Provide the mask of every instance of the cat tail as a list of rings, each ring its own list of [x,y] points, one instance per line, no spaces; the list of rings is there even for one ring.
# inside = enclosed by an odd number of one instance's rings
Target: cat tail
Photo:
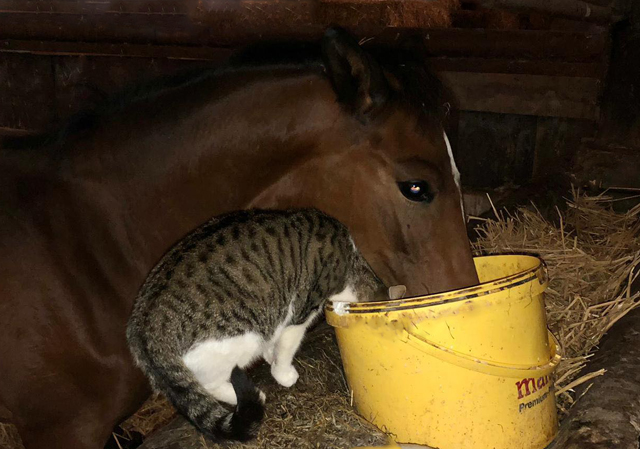
[[[164,394],[179,412],[185,417],[202,433],[214,441],[227,440],[247,441],[255,437],[264,415],[264,407],[260,392],[247,376],[245,372],[238,367],[234,367],[230,379],[238,400],[235,410],[231,412],[207,391],[179,356],[154,351],[154,357],[150,356],[149,346],[145,348],[132,338],[129,343],[137,364],[149,378],[154,389]]]
[[[162,376],[165,389],[161,389],[177,409],[201,432],[213,440],[230,440],[247,441],[255,437],[260,424],[264,415],[264,410],[259,391],[248,378],[245,372],[235,366],[230,379],[237,396],[237,404],[235,410],[231,412],[208,392],[183,362],[179,359],[179,365],[173,367],[173,376]]]
[[[221,433],[228,436],[227,438],[245,441],[254,437],[264,416],[264,408],[263,403],[264,399],[259,391],[248,377],[245,371],[236,366],[231,373],[230,381],[236,394],[237,400],[237,405],[234,412],[226,415],[223,419],[218,422]]]

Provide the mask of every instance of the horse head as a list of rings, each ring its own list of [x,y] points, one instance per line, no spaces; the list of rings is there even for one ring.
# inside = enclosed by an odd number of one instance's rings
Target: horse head
[[[325,72],[325,84],[314,88],[322,92],[310,114],[316,114],[317,126],[325,126],[307,155],[254,199],[251,205],[257,207],[282,207],[315,206],[343,221],[350,229],[356,243],[371,266],[387,285],[405,284],[410,295],[439,292],[469,286],[478,282],[467,238],[461,199],[460,178],[447,137],[434,111],[439,85],[420,64],[401,64],[386,69],[347,33],[339,29],[330,29],[324,37],[322,50]]]

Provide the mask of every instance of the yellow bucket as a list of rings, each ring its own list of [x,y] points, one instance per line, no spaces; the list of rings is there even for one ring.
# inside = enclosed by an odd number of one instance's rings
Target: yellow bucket
[[[396,442],[426,445],[441,449],[543,449],[552,441],[557,432],[557,417],[552,375],[560,359],[558,344],[547,328],[543,293],[547,286],[546,268],[540,259],[531,256],[506,255],[479,257],[474,259],[481,285],[434,295],[381,302],[359,303],[329,302],[326,308],[327,321],[335,328],[345,371],[357,410],[364,417],[392,436]]]

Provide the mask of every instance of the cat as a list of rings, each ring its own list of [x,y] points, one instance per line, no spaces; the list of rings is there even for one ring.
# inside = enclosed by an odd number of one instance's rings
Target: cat
[[[153,388],[166,395],[180,413],[212,440],[248,440],[254,438],[264,414],[265,396],[248,378],[244,369],[262,356],[270,365],[273,377],[281,386],[290,387],[298,380],[298,373],[291,363],[307,329],[321,313],[326,300],[350,302],[389,299],[387,289],[358,251],[346,227],[337,220],[316,209],[254,210],[229,213],[212,219],[193,231],[166,253],[150,273],[139,292],[127,328],[127,340],[135,361],[149,379]],[[231,413],[222,403],[236,406]]]

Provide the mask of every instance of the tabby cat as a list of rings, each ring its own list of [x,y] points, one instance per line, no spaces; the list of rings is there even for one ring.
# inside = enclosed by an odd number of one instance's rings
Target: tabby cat
[[[335,219],[315,209],[296,209],[287,211],[265,210],[238,211],[214,218],[196,229],[166,253],[149,275],[137,297],[127,330],[128,343],[137,364],[150,380],[154,389],[165,394],[181,414],[188,418],[202,433],[212,439],[248,440],[254,437],[263,415],[264,394],[251,383],[243,369],[262,356],[271,366],[271,373],[279,384],[290,388],[299,377],[292,361],[306,330],[322,310],[327,299],[345,302],[388,299],[387,290],[357,250],[346,227]],[[236,405],[232,413],[222,403]]]

